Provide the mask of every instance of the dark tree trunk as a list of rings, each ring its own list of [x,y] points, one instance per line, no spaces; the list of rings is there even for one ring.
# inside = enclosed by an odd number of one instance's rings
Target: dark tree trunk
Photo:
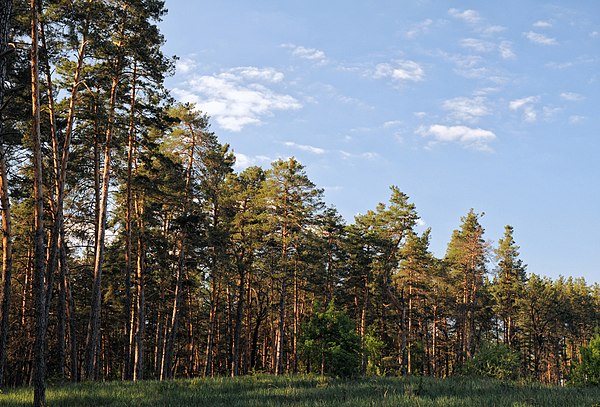
[[[0,293],[0,386],[4,385],[4,369],[6,361],[6,351],[8,335],[12,271],[12,239],[11,216],[7,175],[6,160],[7,147],[0,144],[0,208],[2,216],[2,245],[3,249],[2,262],[2,285]],[[12,0],[0,0],[0,139],[4,137],[4,125],[3,112],[5,93],[4,87],[7,82],[7,55],[10,51],[8,44],[12,6]]]
[[[34,225],[35,229],[34,248],[34,281],[33,286],[35,306],[35,335],[33,368],[34,406],[46,406],[45,396],[46,384],[45,380],[46,370],[45,348],[47,323],[46,314],[45,269],[45,258],[43,212],[44,208],[43,202],[42,162],[40,119],[39,80],[38,12],[37,0],[31,0],[30,4],[31,18],[31,37],[32,41],[31,52],[32,123],[33,164],[34,176]]]

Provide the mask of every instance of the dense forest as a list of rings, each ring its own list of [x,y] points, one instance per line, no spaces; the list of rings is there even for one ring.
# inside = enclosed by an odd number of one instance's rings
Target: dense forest
[[[0,186],[2,233],[2,285],[0,293],[0,383],[5,386],[34,385],[37,405],[44,405],[45,381],[170,379],[180,377],[247,374],[260,371],[281,375],[309,371],[338,374],[414,374],[446,377],[476,367],[479,355],[498,355],[510,366],[505,378],[518,376],[549,383],[564,383],[600,324],[600,286],[571,278],[552,279],[527,273],[510,225],[495,246],[486,240],[479,213],[471,209],[458,221],[443,258],[436,258],[429,249],[430,232],[418,226],[418,209],[398,187],[391,187],[389,200],[346,224],[335,208],[324,204],[322,190],[309,179],[303,166],[294,158],[274,161],[269,168],[251,167],[236,173],[234,152],[210,130],[210,118],[192,105],[175,103],[163,81],[174,69],[174,61],[160,51],[164,40],[156,26],[166,11],[163,0],[0,0]]]

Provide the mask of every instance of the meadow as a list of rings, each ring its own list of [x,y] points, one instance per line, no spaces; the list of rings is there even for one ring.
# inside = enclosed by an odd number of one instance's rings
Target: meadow
[[[317,376],[292,376],[278,377],[266,375],[256,375],[234,378],[217,378],[163,381],[84,383],[49,387],[47,393],[48,406],[107,406],[168,407],[191,406],[232,407],[253,406],[257,407],[316,406],[324,407],[343,406],[411,406],[476,407],[491,406],[495,407],[600,406],[600,387],[585,388],[548,386],[532,383],[503,382],[489,379],[458,377],[443,380],[425,377],[411,377],[399,378],[391,377],[344,380]],[[21,407],[32,405],[32,388],[6,389],[0,396],[0,406]]]

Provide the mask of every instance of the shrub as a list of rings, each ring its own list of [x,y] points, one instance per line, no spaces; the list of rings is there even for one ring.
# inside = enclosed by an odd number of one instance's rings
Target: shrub
[[[578,385],[600,385],[600,335],[596,333],[587,346],[582,346],[580,350],[581,356],[581,362],[575,364],[575,366],[571,380],[572,383]]]
[[[499,343],[488,343],[484,342],[480,350],[467,365],[465,370],[467,373],[499,379],[500,380],[517,379],[520,365],[520,357],[518,353],[513,351],[506,345]]]
[[[332,301],[325,311],[320,311],[320,305],[315,305],[315,311],[308,321],[302,326],[299,346],[305,361],[308,370],[343,377],[349,377],[359,373],[361,362],[360,339],[356,333],[353,322],[344,312],[336,310]]]

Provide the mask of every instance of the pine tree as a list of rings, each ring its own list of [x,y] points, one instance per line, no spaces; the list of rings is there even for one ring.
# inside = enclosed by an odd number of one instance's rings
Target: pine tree
[[[487,272],[486,263],[488,245],[483,238],[484,230],[479,221],[483,214],[476,214],[472,208],[467,215],[461,218],[462,223],[460,229],[454,231],[446,253],[445,260],[448,265],[454,285],[456,302],[456,362],[460,365],[467,359],[471,359],[475,351],[477,323],[477,319],[481,306],[481,293],[484,282],[484,276]]]
[[[497,276],[493,289],[493,293],[496,305],[495,309],[498,316],[502,321],[503,331],[503,343],[507,345],[512,349],[516,335],[515,328],[515,316],[518,312],[516,305],[523,292],[524,286],[526,281],[525,266],[519,256],[519,248],[514,241],[513,234],[514,228],[508,225],[505,228],[505,233],[503,238],[499,240],[496,255],[498,267]]]

